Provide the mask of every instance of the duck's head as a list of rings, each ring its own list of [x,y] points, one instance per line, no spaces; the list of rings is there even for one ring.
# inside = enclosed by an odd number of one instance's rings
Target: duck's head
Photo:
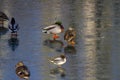
[[[16,64],[16,68],[22,66],[24,66],[24,63],[21,61]]]
[[[59,25],[61,29],[61,32],[65,31],[64,30],[64,26],[63,28],[62,22],[58,21],[56,22],[54,23],[58,25]]]
[[[58,21],[56,22],[55,23],[55,24],[60,25],[62,25],[62,22]]]
[[[65,55],[62,54],[62,55],[59,56],[63,59],[66,58]]]
[[[12,26],[13,25],[15,24],[15,20],[14,17],[12,17],[11,22]]]

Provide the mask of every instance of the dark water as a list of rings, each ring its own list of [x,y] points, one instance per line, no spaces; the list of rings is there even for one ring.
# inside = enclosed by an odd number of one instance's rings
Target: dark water
[[[30,80],[119,80],[120,78],[120,64],[117,62],[120,60],[119,49],[120,35],[119,37],[120,31],[119,24],[120,18],[120,0],[0,0],[0,11],[4,12],[10,19],[14,17],[16,21],[19,25],[20,29],[18,32],[18,36],[15,42],[11,43],[10,35],[10,31],[4,34],[0,34],[0,80],[19,80],[18,76],[16,76],[15,71],[15,64],[19,61],[23,61],[29,68],[31,73]],[[71,47],[67,45],[63,38],[64,32],[60,34],[60,39],[55,42],[51,42],[51,35],[48,35],[41,32],[41,28],[48,25],[52,24],[56,21],[61,21],[64,26],[66,31],[70,26],[74,27],[77,33],[76,43],[75,47]],[[48,62],[48,58],[56,56],[64,53],[67,57],[67,62],[60,69],[55,66]],[[7,21],[4,26],[7,28],[10,21]],[[64,70],[64,73],[59,73],[60,70]],[[64,47],[61,47],[61,44],[64,44]]]

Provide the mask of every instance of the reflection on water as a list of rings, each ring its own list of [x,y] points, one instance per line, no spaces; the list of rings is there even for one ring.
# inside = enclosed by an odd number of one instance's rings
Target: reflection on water
[[[109,63],[110,65],[109,60],[108,55],[109,57],[109,52],[108,53],[105,49],[104,51],[101,46],[106,46],[100,43],[104,43],[104,37],[101,35],[105,35],[103,31],[104,31],[104,27],[102,27],[106,24],[103,24],[102,19],[103,21],[103,14],[102,16],[103,10],[102,12],[103,6],[102,4],[105,2],[98,0],[93,0],[93,2],[91,1],[93,3],[89,3],[89,0],[87,1],[85,1],[84,5],[87,5],[82,9],[86,9],[84,11],[84,24],[85,26],[83,30],[84,38],[83,37],[84,41],[85,55],[86,58],[85,63],[85,73],[84,71],[85,76],[84,79],[87,80],[109,80],[110,76],[109,78],[110,73],[109,70],[110,70]],[[108,46],[110,45],[105,45],[107,46],[103,48],[108,48],[110,51],[109,47]],[[97,4],[92,4],[95,3]],[[107,16],[109,17],[108,14]]]
[[[6,34],[8,30],[8,28],[4,27],[0,27],[0,36]]]
[[[68,45],[64,47],[64,53],[67,54],[76,54],[76,48],[74,46]]]
[[[8,41],[9,46],[11,47],[12,51],[16,51],[14,50],[18,47],[19,43],[19,39],[17,37],[15,38],[10,38]]]
[[[61,67],[57,67],[50,70],[50,74],[53,78],[54,77],[58,75],[60,75],[60,77],[64,78],[66,75],[65,69]]]
[[[63,43],[61,40],[53,40],[47,39],[44,41],[44,45],[56,50],[57,51],[61,52],[62,49],[64,44]]]
[[[92,3],[95,3],[95,0],[90,1],[90,0],[86,1],[85,0],[83,8],[84,10],[84,24],[85,26],[83,30],[83,33],[85,37],[82,39],[84,39],[84,43],[85,47],[84,45],[85,50],[84,53],[85,56],[84,67],[85,65],[84,70],[85,68],[84,73],[84,78],[83,76],[84,80],[96,80],[96,75],[95,77],[96,69],[96,65],[95,63],[96,59],[95,61],[96,55],[96,51],[95,47],[96,49],[95,41],[96,37],[95,36],[95,28],[96,30],[95,25],[95,23],[93,19],[95,18],[95,12],[94,14],[95,8],[95,4]]]

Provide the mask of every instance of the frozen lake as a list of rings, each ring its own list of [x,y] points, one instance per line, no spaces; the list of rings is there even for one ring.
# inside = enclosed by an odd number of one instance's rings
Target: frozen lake
[[[4,27],[8,28],[8,24],[9,24],[12,17],[14,17],[16,21],[20,28],[18,32],[18,38],[16,43],[10,44],[10,31],[8,31],[4,34],[0,33],[0,80],[21,80],[15,73],[15,66],[17,62],[22,61],[27,65],[31,73],[30,80],[120,80],[120,63],[116,62],[120,60],[120,43],[119,45],[120,39],[120,0],[0,0],[0,11],[4,12],[8,16],[9,20],[5,23]],[[41,29],[48,25],[52,24],[57,21],[61,21],[66,31],[70,27],[74,27],[76,31],[77,35],[76,40],[76,45],[72,48],[67,45],[63,38],[65,32],[59,34],[60,38],[55,43],[52,39],[52,35],[48,35],[41,32]],[[60,55],[61,54],[65,54],[67,58],[67,62],[60,68],[65,72],[64,76],[58,73],[59,74],[53,72],[59,70],[59,68],[51,63],[49,63],[48,58]],[[60,46],[61,42],[65,46]],[[67,51],[70,49],[71,53]]]

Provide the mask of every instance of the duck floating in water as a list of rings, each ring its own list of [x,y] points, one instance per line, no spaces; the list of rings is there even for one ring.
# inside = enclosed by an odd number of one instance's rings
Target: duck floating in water
[[[10,23],[9,28],[11,31],[11,33],[17,33],[18,29],[19,31],[18,23],[17,25],[14,18],[12,18]]]
[[[26,79],[24,80],[29,80],[30,74],[29,69],[28,71],[27,65],[26,67],[22,61],[21,61],[17,63],[15,67],[16,67],[16,74],[21,78]]]
[[[64,30],[64,28],[62,24],[60,23],[62,22],[56,22],[55,24],[48,26],[42,29],[42,32],[49,34],[53,34],[53,38],[54,40],[58,38],[60,37],[56,34],[63,32]]]
[[[64,40],[66,40],[68,44],[73,45],[75,44],[76,30],[75,32],[74,28],[70,27],[69,28],[65,33],[64,38]]]
[[[58,66],[60,66],[64,64],[65,62],[66,64],[66,56],[65,55],[62,55],[58,56],[54,58],[49,59],[49,61]]]

